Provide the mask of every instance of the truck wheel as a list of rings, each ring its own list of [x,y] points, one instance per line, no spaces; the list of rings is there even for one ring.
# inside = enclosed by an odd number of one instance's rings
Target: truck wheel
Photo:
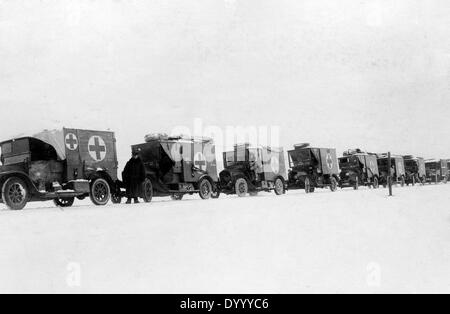
[[[184,195],[182,194],[173,194],[172,196],[171,194],[171,199],[175,201],[181,201],[183,199]]]
[[[281,178],[277,178],[275,181],[275,191],[276,195],[280,196],[281,195],[285,194],[285,188],[283,180]]]
[[[217,199],[219,198],[221,193],[220,190],[216,184],[215,186],[214,184],[213,189],[211,196],[212,199]]]
[[[96,205],[99,206],[103,206],[107,204],[109,202],[111,195],[110,191],[110,187],[107,181],[101,178],[97,178],[91,185],[90,197],[92,202]]]
[[[73,197],[71,198],[58,198],[53,200],[54,204],[58,207],[66,208],[70,207],[74,204],[75,198]]]
[[[152,201],[153,197],[153,186],[150,179],[147,178],[143,183],[142,186],[142,197],[145,203],[149,203]]]
[[[119,194],[115,193],[111,195],[111,200],[113,204],[121,204],[122,200],[122,198]]]
[[[199,184],[199,194],[201,198],[201,199],[206,200],[211,198],[212,190],[212,186],[211,182],[207,179],[202,179]]]
[[[244,197],[247,195],[248,191],[248,185],[247,181],[243,178],[240,178],[236,181],[235,186],[236,194],[240,197]]]
[[[3,202],[9,209],[14,210],[21,210],[25,207],[27,203],[29,198],[29,194],[28,187],[22,179],[16,177],[12,177],[7,180],[4,184],[2,190],[2,196]]]
[[[374,177],[373,182],[373,187],[374,189],[378,189],[379,187],[379,181],[377,177]]]
[[[338,185],[337,180],[333,177],[331,177],[330,182],[330,189],[332,192],[336,192],[337,191],[337,187]]]

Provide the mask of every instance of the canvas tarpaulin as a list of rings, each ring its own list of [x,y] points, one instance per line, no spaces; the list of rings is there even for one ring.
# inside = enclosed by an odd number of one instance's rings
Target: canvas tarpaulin
[[[32,135],[31,137],[38,139],[52,146],[56,151],[59,159],[64,160],[66,159],[66,154],[64,140],[64,134],[63,130],[52,130],[50,131],[46,130]]]

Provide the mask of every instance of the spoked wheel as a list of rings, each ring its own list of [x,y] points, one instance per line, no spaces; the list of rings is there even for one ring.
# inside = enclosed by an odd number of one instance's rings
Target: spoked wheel
[[[145,203],[148,203],[152,201],[153,195],[153,186],[150,179],[147,178],[142,184],[142,197]]]
[[[116,193],[115,193],[111,195],[111,200],[113,204],[121,204],[122,200],[122,198],[120,194]]]
[[[95,205],[99,206],[103,206],[107,204],[110,199],[111,196],[110,189],[108,182],[106,180],[99,178],[94,181],[91,185],[91,191],[90,196],[91,200]]]
[[[248,185],[247,181],[243,178],[240,178],[236,181],[235,186],[236,194],[240,197],[244,197],[247,195],[248,191]]]
[[[336,178],[332,177],[331,176],[330,183],[330,189],[332,192],[336,192],[337,190],[338,184]]]
[[[276,195],[280,196],[281,195],[285,194],[285,186],[284,182],[281,178],[277,178],[275,181],[275,191]]]
[[[182,194],[173,194],[172,196],[171,194],[171,199],[175,201],[181,201],[183,199],[184,195]]]
[[[76,198],[72,197],[70,198],[61,198],[55,199],[53,200],[55,205],[58,207],[66,208],[69,207],[73,206],[75,199]]]
[[[374,177],[373,182],[373,187],[374,189],[378,189],[379,187],[379,181],[377,177]]]
[[[2,198],[3,202],[9,209],[14,210],[22,210],[26,205],[30,196],[29,193],[28,187],[22,179],[16,177],[12,177],[7,180],[4,184],[2,190]]]
[[[221,193],[219,188],[216,184],[215,186],[214,184],[213,189],[211,196],[212,199],[217,199],[219,198]]]
[[[207,179],[202,179],[199,184],[199,194],[201,198],[201,199],[206,200],[211,198],[212,192],[212,186],[211,182]]]

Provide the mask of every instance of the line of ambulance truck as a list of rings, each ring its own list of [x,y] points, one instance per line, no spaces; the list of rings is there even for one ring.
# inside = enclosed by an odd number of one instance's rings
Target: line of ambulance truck
[[[359,149],[347,150],[342,157],[337,157],[336,149],[314,147],[308,144],[298,144],[287,152],[288,164],[283,149],[245,144],[236,144],[234,149],[223,154],[223,170],[219,174],[215,146],[212,139],[151,134],[146,136],[143,142],[131,146],[131,151],[139,155],[144,165],[146,180],[142,182],[140,195],[144,202],[151,202],[154,197],[169,197],[178,201],[186,195],[198,194],[202,199],[219,198],[221,194],[233,194],[240,197],[255,196],[261,192],[273,192],[278,195],[283,195],[289,190],[302,189],[307,193],[312,193],[319,188],[328,188],[333,192],[341,188],[359,189],[362,185],[375,189],[388,186],[390,179],[394,185],[406,185],[447,183],[449,176],[449,159],[427,160],[412,155],[404,156],[393,155],[390,160],[387,154],[365,152]],[[95,205],[105,205],[110,202],[119,204],[126,195],[125,186],[120,179],[115,136],[114,132],[64,128],[60,130],[45,131],[35,134],[9,139],[0,143],[1,154],[0,179],[1,202],[14,211],[22,209],[30,202],[51,200],[59,207],[71,207],[75,201],[90,198]]]

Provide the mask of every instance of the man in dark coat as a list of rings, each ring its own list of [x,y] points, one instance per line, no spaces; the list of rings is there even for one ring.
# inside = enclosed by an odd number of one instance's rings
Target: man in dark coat
[[[139,203],[138,197],[140,196],[142,183],[145,181],[145,168],[143,163],[140,157],[138,152],[133,152],[133,156],[126,165],[122,175],[126,190],[128,201],[127,199],[127,204],[131,204],[133,198],[135,203]]]

